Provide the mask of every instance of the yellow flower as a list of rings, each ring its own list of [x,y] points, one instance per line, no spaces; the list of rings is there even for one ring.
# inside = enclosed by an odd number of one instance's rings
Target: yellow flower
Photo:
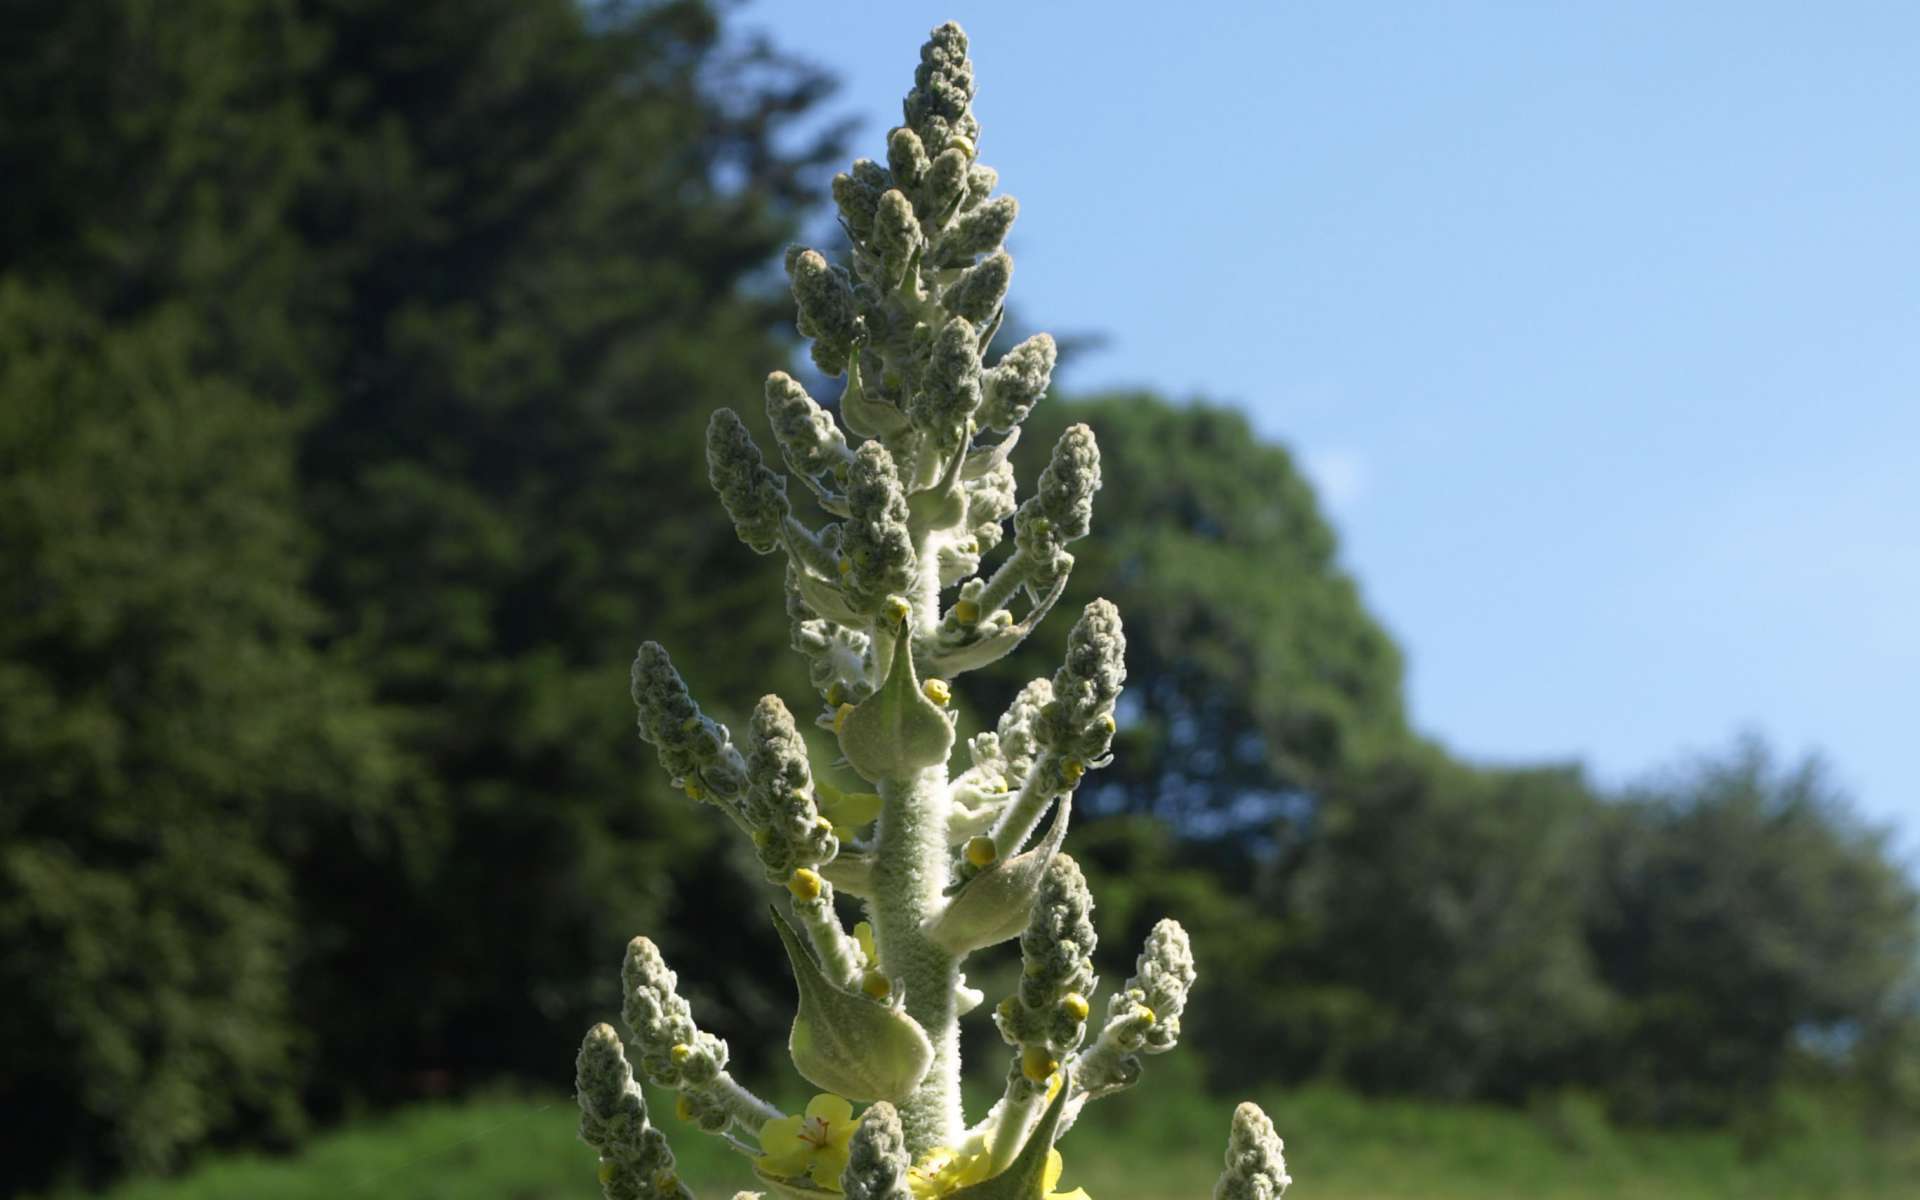
[[[971,1153],[963,1153],[941,1145],[928,1151],[910,1168],[908,1181],[915,1200],[935,1200],[960,1188],[981,1182],[987,1177],[991,1166],[991,1155],[984,1146]]]
[[[853,934],[869,965],[878,966],[878,959],[873,930],[870,923],[863,921],[856,923],[853,929]]]
[[[810,1101],[803,1115],[768,1120],[758,1132],[762,1153],[755,1165],[769,1176],[792,1179],[809,1176],[815,1186],[837,1192],[841,1190],[841,1177],[849,1161],[849,1142],[858,1125],[848,1100],[832,1094],[818,1094]]]
[[[1059,1151],[1050,1149],[1043,1173],[1043,1194],[1046,1200],[1091,1200],[1083,1188],[1077,1187],[1069,1192],[1058,1192],[1054,1190],[1063,1171],[1063,1158]]]

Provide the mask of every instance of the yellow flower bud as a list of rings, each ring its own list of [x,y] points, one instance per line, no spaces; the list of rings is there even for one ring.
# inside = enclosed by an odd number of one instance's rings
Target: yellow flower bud
[[[974,866],[983,868],[993,863],[998,857],[997,847],[991,837],[983,835],[970,838],[964,849],[964,854],[967,861]]]
[[[948,704],[951,698],[951,691],[949,685],[943,680],[935,678],[930,678],[923,683],[922,688],[923,694],[930,700],[938,705],[944,706]]]
[[[671,1059],[676,1065],[683,1064],[689,1060],[693,1053],[692,1047],[685,1043],[678,1043],[671,1047],[669,1054]]]
[[[879,971],[870,969],[864,972],[860,982],[861,990],[868,996],[876,1000],[883,1000],[891,993],[892,987],[889,979]]]
[[[1084,1021],[1090,1013],[1090,1006],[1085,997],[1076,992],[1070,992],[1060,1000],[1060,1008],[1075,1021]]]
[[[1021,1065],[1022,1074],[1032,1083],[1043,1084],[1058,1068],[1059,1064],[1044,1046],[1031,1045],[1022,1050]]]
[[[837,570],[840,575],[844,576],[851,573],[853,565],[849,558],[843,557],[837,561]]]
[[[769,831],[763,828],[754,830],[751,836],[752,843],[758,849],[764,849],[771,843],[771,836]]]
[[[962,599],[956,601],[952,607],[952,615],[961,625],[972,625],[979,619],[980,613],[977,603],[970,600]]]
[[[704,792],[700,785],[696,782],[689,780],[683,785],[683,789],[686,795],[691,799],[698,800],[702,799]]]
[[[1144,1005],[1138,1007],[1139,1012],[1144,1018],[1145,1024],[1150,1026],[1155,1023],[1157,1019],[1153,1009]]]
[[[655,1190],[661,1193],[669,1193],[675,1191],[679,1185],[677,1174],[669,1168],[662,1168],[654,1174],[653,1183]]]
[[[971,140],[962,135],[954,135],[948,140],[946,149],[958,149],[970,159],[976,157],[977,149]]]
[[[598,1179],[603,1186],[611,1183],[615,1176],[617,1168],[615,1163],[610,1160],[602,1160],[598,1168]]]
[[[696,714],[685,719],[680,726],[682,732],[691,732],[700,727],[700,717]]]
[[[787,888],[796,899],[806,901],[817,899],[822,894],[823,884],[821,876],[811,869],[802,867],[794,870],[787,884]]]
[[[896,596],[890,597],[885,608],[885,615],[894,623],[905,621],[911,613],[911,606],[902,598]]]
[[[1117,726],[1114,717],[1110,714],[1102,714],[1100,718],[1100,723],[1103,729],[1110,734],[1116,732]]]
[[[825,698],[828,704],[836,707],[847,699],[844,685],[837,680],[830,684],[825,693]]]
[[[1085,772],[1085,766],[1078,758],[1067,758],[1062,761],[1061,766],[1062,773],[1068,782],[1077,782]]]
[[[692,1121],[695,1115],[691,1101],[684,1094],[676,1097],[675,1106],[675,1114],[681,1121]]]
[[[836,734],[841,732],[847,718],[854,710],[855,705],[843,703],[837,707],[833,722],[833,729]]]

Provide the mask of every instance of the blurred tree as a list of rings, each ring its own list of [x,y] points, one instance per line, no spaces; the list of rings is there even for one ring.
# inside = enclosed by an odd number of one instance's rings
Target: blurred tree
[[[1238,412],[1203,404],[1175,405],[1145,394],[1118,394],[1039,407],[1017,452],[1023,480],[1034,478],[1059,431],[1074,421],[1091,425],[1101,445],[1104,485],[1095,502],[1096,535],[1074,545],[1078,563],[1060,610],[1070,613],[1097,595],[1114,600],[1127,620],[1129,677],[1115,762],[1083,794],[1091,812],[1154,814],[1190,837],[1242,836],[1246,847],[1266,846],[1277,825],[1303,837],[1319,784],[1392,748],[1406,738],[1399,650],[1361,603],[1358,587],[1337,561],[1337,541],[1286,449],[1259,439]],[[1069,621],[1052,621],[994,677],[1005,694],[1058,661]]]
[[[1861,827],[1815,761],[1783,766],[1755,739],[1721,759],[1704,761],[1632,793],[1608,815],[1598,857],[1602,889],[1590,917],[1589,937],[1600,973],[1621,1001],[1596,1067],[1623,1113],[1647,1121],[1718,1120],[1769,1092],[1803,1049],[1825,1043],[1842,1051],[1858,1039],[1894,1048],[1905,1040],[1898,1003],[1906,998],[1916,953],[1916,896],[1913,883],[1890,858],[1884,832]]]
[[[305,543],[295,514],[291,422],[212,366],[196,315],[181,305],[157,305],[136,321],[107,325],[57,289],[0,279],[0,676],[0,1062],[0,1160],[18,1184],[40,1180],[59,1162],[162,1168],[212,1133],[241,1126],[282,1135],[297,1127],[299,1087],[312,1043],[291,1015],[299,920],[285,863],[303,840],[334,824],[375,820],[393,768],[359,682],[309,647],[319,614],[301,595]]]
[[[735,46],[704,3],[576,4],[568,0],[22,0],[0,48],[1,267],[8,291],[7,484],[35,502],[8,516],[6,673],[8,919],[40,941],[8,969],[34,975],[41,1008],[7,1006],[9,1039],[45,1037],[8,1081],[46,1088],[55,1073],[88,1094],[129,1160],[158,1164],[249,1106],[285,1112],[307,1062],[320,1097],[417,1090],[503,1069],[563,1076],[580,1024],[615,1007],[606,967],[642,927],[693,943],[742,892],[710,884],[730,869],[710,822],[641,767],[625,696],[627,659],[642,636],[666,639],[716,710],[747,709],[785,642],[776,568],[738,548],[708,490],[696,448],[709,409],[730,402],[756,415],[762,374],[788,356],[789,304],[758,275],[781,246],[833,137],[795,132],[827,85],[759,45]],[[182,847],[220,853],[196,875],[176,841],[115,851],[136,792]],[[130,1021],[123,1039],[87,1028],[112,1070],[86,1065],[70,983]],[[78,1123],[44,1139],[28,1121],[9,1129],[37,1150],[74,1151],[97,1127]],[[711,979],[728,1012],[775,1003],[745,977]],[[152,1004],[143,1026],[106,983],[118,974]],[[102,681],[104,653],[85,637],[125,650],[126,684]],[[328,760],[282,729],[295,707]],[[166,954],[129,964],[147,921]],[[381,703],[378,730],[356,725],[367,704],[362,677]],[[94,774],[51,768],[54,753],[96,764]],[[43,969],[78,946],[81,966]],[[62,856],[106,866],[75,876]]]
[[[315,175],[296,206],[296,229],[324,263],[329,343],[315,359],[330,402],[302,443],[308,511],[322,539],[316,586],[345,646],[394,709],[423,804],[440,814],[445,849],[410,874],[350,853],[313,856],[309,894],[342,914],[307,993],[348,1078],[407,1092],[505,1068],[543,1077],[564,1071],[579,1029],[617,1006],[608,965],[643,930],[672,950],[701,945],[712,928],[759,927],[735,911],[752,893],[710,884],[732,870],[721,822],[674,793],[636,748],[626,671],[643,637],[666,642],[710,708],[743,714],[770,684],[797,696],[805,677],[786,646],[778,566],[740,547],[708,485],[699,448],[710,411],[728,403],[759,419],[763,376],[790,357],[791,304],[780,287],[756,287],[815,190],[810,168],[834,155],[833,138],[796,133],[828,85],[761,47],[733,47],[704,3],[578,5],[568,0],[334,0],[307,6],[322,39],[304,94],[318,130]],[[785,1002],[733,957],[709,977],[690,953],[692,979],[715,987],[706,1010],[717,1029]]]
[[[1281,887],[1280,901],[1297,930],[1276,971],[1303,984],[1264,1017],[1272,1022],[1269,1042],[1293,1073],[1336,1073],[1368,1088],[1422,1091],[1455,1098],[1522,1099],[1532,1087],[1561,1078],[1605,1017],[1608,999],[1593,970],[1583,937],[1597,803],[1576,769],[1482,769],[1456,762],[1431,746],[1417,746],[1334,782],[1324,801],[1321,828]]]
[[[116,1165],[163,1166],[219,1130],[291,1131],[312,1042],[294,1016],[302,924],[286,862],[335,827],[388,833],[394,763],[365,690],[335,657],[311,649],[322,615],[301,593],[312,547],[299,519],[293,463],[300,422],[319,397],[302,368],[296,294],[306,259],[283,220],[310,146],[292,84],[310,44],[286,3],[173,4],[24,2],[9,5],[0,59],[0,172],[8,181],[0,212],[0,789],[0,1057],[1,1157],[12,1180],[29,1182],[64,1162],[95,1175]]]

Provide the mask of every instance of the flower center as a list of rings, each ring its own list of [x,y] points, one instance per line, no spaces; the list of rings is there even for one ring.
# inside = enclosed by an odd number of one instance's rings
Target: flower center
[[[826,1146],[829,1139],[829,1124],[824,1118],[806,1118],[797,1134],[801,1139],[818,1149]]]

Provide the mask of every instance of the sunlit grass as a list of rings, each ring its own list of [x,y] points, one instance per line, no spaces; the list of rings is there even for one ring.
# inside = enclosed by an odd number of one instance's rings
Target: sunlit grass
[[[1548,1106],[1530,1114],[1483,1107],[1364,1100],[1326,1088],[1259,1095],[1287,1140],[1295,1200],[1634,1198],[1673,1200],[1798,1197],[1840,1200],[1920,1196],[1920,1139],[1873,1139],[1845,1128],[1819,1130],[1747,1154],[1732,1133],[1631,1133],[1612,1130],[1578,1101]],[[108,1194],[112,1200],[590,1200],[599,1195],[591,1153],[575,1139],[575,1112],[570,1098],[502,1098],[415,1107],[318,1137],[299,1157],[278,1159],[239,1155],[211,1158],[180,1180],[130,1182]],[[1232,1105],[1173,1085],[1154,1090],[1150,1079],[1138,1091],[1095,1105],[1063,1145],[1068,1167],[1063,1187],[1084,1186],[1098,1200],[1203,1200],[1210,1192]],[[668,1119],[685,1177],[702,1200],[724,1200],[754,1183],[740,1156]]]

